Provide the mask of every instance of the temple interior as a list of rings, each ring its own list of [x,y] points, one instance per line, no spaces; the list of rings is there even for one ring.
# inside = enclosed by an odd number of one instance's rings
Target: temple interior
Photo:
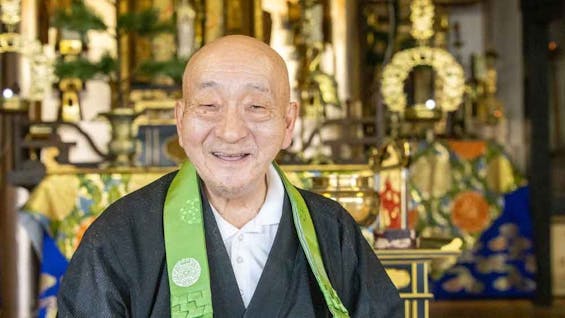
[[[174,116],[175,103],[180,99],[184,64],[200,47],[226,34],[244,34],[266,42],[282,56],[288,66],[292,100],[300,103],[300,112],[290,148],[281,151],[276,160],[294,185],[337,200],[353,216],[404,300],[405,317],[565,317],[565,45],[565,3],[560,0],[17,0],[0,0],[0,311],[0,317],[55,317],[57,292],[66,267],[87,228],[112,202],[176,169],[187,157],[178,142]]]

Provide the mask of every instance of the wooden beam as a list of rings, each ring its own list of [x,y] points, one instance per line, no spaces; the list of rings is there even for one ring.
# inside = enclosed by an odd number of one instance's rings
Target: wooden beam
[[[13,166],[12,159],[13,155],[12,132],[13,134],[12,119],[13,115],[3,111],[0,105],[0,287],[1,311],[2,317],[16,317],[18,310],[18,293],[17,270],[16,230],[17,216],[15,206],[15,190],[9,183],[6,176]]]
[[[548,52],[549,24],[561,4],[561,0],[522,0],[521,4],[523,21],[523,49],[525,64],[525,101],[526,115],[529,119],[531,124],[530,135],[530,164],[528,176],[529,180],[531,205],[534,234],[534,245],[537,267],[536,280],[537,284],[534,304],[542,306],[550,306],[552,302],[550,248],[550,226],[552,202],[551,181],[551,168],[549,140],[549,63]]]

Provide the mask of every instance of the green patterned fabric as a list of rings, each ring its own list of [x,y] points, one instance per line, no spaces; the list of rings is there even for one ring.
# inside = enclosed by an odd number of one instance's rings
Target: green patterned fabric
[[[173,318],[188,317],[213,317],[209,269],[206,250],[205,233],[202,211],[202,205],[196,172],[192,164],[185,162],[173,180],[168,190],[164,206],[164,232],[169,285],[171,296],[171,314]]]
[[[168,274],[171,297],[171,312],[173,317],[212,317],[213,313],[211,295],[209,272],[207,259],[202,206],[196,171],[192,164],[185,162],[171,184],[165,202],[164,220],[165,242]],[[329,309],[334,317],[345,318],[350,316],[332,286],[325,269],[312,220],[307,207],[300,193],[287,179],[279,167],[275,166],[282,180],[291,203],[294,222],[300,243],[325,299]]]

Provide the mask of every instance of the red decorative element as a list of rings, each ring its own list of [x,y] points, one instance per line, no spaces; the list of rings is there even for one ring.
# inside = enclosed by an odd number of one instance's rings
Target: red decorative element
[[[387,214],[389,218],[390,223],[386,224],[386,229],[401,229],[401,217],[400,192],[394,190],[390,181],[390,178],[386,178],[384,190],[379,193],[380,199],[381,211]]]
[[[477,233],[482,231],[490,224],[489,207],[488,203],[481,193],[470,191],[462,191],[454,199],[451,214],[451,219],[454,225],[465,232],[472,233]]]
[[[419,218],[419,214],[417,209],[415,208],[409,211],[408,212],[408,229],[415,229],[417,224],[418,224]]]
[[[82,239],[83,236],[90,225],[95,221],[96,217],[89,217],[85,219],[77,226],[78,228],[76,231],[75,239],[74,243],[73,248],[75,251],[77,249],[79,244]]]

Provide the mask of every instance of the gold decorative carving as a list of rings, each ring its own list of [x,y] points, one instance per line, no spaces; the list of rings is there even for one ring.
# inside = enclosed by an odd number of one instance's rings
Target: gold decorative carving
[[[63,39],[59,41],[59,53],[63,55],[79,55],[82,51],[82,43],[80,39]]]
[[[81,115],[79,93],[83,86],[83,82],[78,78],[63,78],[59,83],[59,88],[61,91],[61,100],[60,115],[60,119],[66,122],[79,122]]]
[[[381,92],[385,103],[391,111],[400,113],[405,121],[436,122],[443,118],[443,113],[455,111],[463,101],[465,90],[465,81],[463,68],[450,53],[441,48],[431,46],[426,44],[434,34],[434,6],[432,0],[413,0],[410,5],[411,10],[410,19],[412,23],[410,34],[418,41],[418,46],[401,51],[395,54],[390,62],[383,70]],[[405,92],[405,81],[414,73],[414,88],[422,87],[422,81],[431,76],[417,77],[416,75],[426,74],[419,72],[421,67],[430,67],[435,75],[433,82],[433,97],[423,100],[417,97],[422,94],[422,90],[415,90],[414,95],[416,101],[415,105],[407,105],[407,96]]]
[[[406,270],[404,270],[393,268],[386,268],[386,271],[388,275],[394,284],[397,288],[398,289],[406,288],[410,285],[411,281],[410,273]]]
[[[436,84],[436,88],[440,88],[436,92],[436,98],[438,106],[444,111],[452,111],[456,110],[462,101],[465,86],[464,72],[461,66],[450,53],[442,49],[426,46],[422,46],[401,51],[394,55],[393,60],[383,69],[383,79],[381,91],[385,102],[390,110],[403,113],[407,106],[407,97],[404,91],[404,83],[411,71],[417,66],[431,66],[437,75]],[[414,105],[417,107],[426,107],[426,105]]]
[[[0,110],[6,111],[9,112],[18,112],[27,111],[29,107],[29,102],[25,100],[23,100],[19,97],[12,97],[10,98],[4,98],[0,99]]]
[[[11,52],[17,52],[21,47],[21,39],[19,34],[17,33],[3,33],[1,34],[0,35],[0,53]]]
[[[110,162],[110,166],[115,167],[124,167],[133,166],[134,164],[135,147],[136,143],[133,131],[133,122],[138,115],[133,108],[117,107],[119,108],[113,108],[111,111],[99,114],[108,119],[112,128],[111,131],[112,133],[111,140],[108,145],[109,156]]]
[[[0,3],[0,8],[1,14],[0,19],[2,23],[8,25],[13,26],[17,24],[21,21],[21,0],[2,0]]]
[[[69,164],[59,164],[56,159],[59,154],[59,150],[55,147],[48,147],[43,150],[42,155],[42,162],[45,166],[47,174],[51,174],[55,172],[60,173],[74,173],[78,171],[77,167]]]
[[[434,17],[434,6],[431,0],[413,0],[410,6],[411,11],[410,18],[412,24],[412,28],[410,32],[413,37],[418,40],[423,41],[427,40],[432,37],[434,33],[433,29]]]
[[[45,47],[36,39],[23,38],[17,31],[17,25],[21,20],[21,0],[0,0],[0,20],[3,32],[0,35],[0,54],[10,52],[17,53],[28,60],[30,73],[29,86],[29,90],[25,99],[21,99],[19,95],[8,96],[4,95],[1,101],[0,109],[7,111],[22,111],[28,109],[31,100],[41,100],[45,91],[51,84],[54,80],[52,73],[53,60],[45,54]]]

